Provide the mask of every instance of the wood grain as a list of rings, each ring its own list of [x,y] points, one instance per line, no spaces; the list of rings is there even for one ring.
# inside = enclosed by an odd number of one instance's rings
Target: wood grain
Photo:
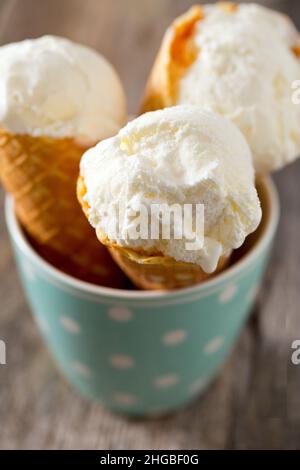
[[[64,381],[55,368],[42,342],[30,315],[17,277],[4,223],[3,211],[0,212],[0,336],[7,344],[7,366],[0,367],[0,448],[125,449],[207,449],[300,448],[300,368],[291,364],[291,341],[300,338],[300,261],[299,238],[300,229],[299,202],[300,160],[278,174],[275,179],[281,194],[282,216],[272,257],[262,290],[251,317],[223,370],[205,396],[175,415],[162,419],[143,421],[130,421],[114,415],[96,405],[82,400]],[[136,111],[146,78],[163,33],[170,21],[194,2],[185,0],[66,0],[1,0],[0,5],[0,44],[49,33],[63,35],[96,48],[114,64],[126,88],[130,112]],[[295,21],[300,20],[299,2],[285,1],[267,3],[291,12]],[[4,197],[2,190],[0,196],[2,206]]]

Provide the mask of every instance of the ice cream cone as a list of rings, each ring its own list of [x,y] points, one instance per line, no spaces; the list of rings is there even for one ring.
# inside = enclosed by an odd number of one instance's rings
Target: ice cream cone
[[[207,273],[202,270],[200,266],[190,263],[180,262],[170,257],[165,256],[158,253],[153,254],[141,252],[119,246],[112,242],[105,236],[101,230],[96,230],[97,236],[102,245],[107,246],[114,260],[133,283],[137,287],[146,290],[169,290],[186,287],[205,281],[227,267],[230,260],[230,255],[221,257],[216,270],[212,273]],[[87,203],[84,199],[86,192],[86,188],[83,177],[80,175],[77,185],[77,193],[78,199],[86,216],[88,216],[89,207]]]
[[[294,77],[300,75],[300,60],[299,33],[292,22],[286,15],[256,4],[226,2],[216,2],[193,7],[173,21],[164,36],[146,85],[139,114],[177,105],[191,104],[208,108],[231,120],[242,132],[252,150],[255,172],[264,175],[281,168],[298,158],[300,151],[299,126],[300,108],[294,105],[297,100],[291,99],[291,82],[297,88]],[[274,93],[269,93],[269,83],[273,83]]]
[[[46,259],[67,272],[88,281],[96,282],[102,285],[120,287],[124,285],[124,276],[112,260],[106,249],[99,244],[93,230],[87,222],[76,200],[75,191],[80,158],[86,148],[70,138],[35,137],[28,135],[22,135],[14,134],[4,129],[0,129],[0,176],[4,186],[14,197],[17,216],[34,243],[37,249]]]
[[[253,164],[250,150],[242,134],[232,123],[209,110],[193,106],[178,106],[143,114],[129,123],[114,137],[101,142],[83,154],[80,164],[80,174],[77,185],[77,195],[84,212],[102,244],[108,247],[114,259],[135,285],[144,289],[171,289],[190,286],[206,280],[225,268],[229,262],[231,252],[241,247],[249,234],[255,231],[261,221],[261,208],[255,185]]]

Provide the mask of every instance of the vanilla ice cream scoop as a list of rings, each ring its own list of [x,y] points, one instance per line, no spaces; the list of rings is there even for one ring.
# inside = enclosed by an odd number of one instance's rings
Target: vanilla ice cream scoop
[[[27,40],[0,47],[0,124],[11,132],[36,136],[49,136],[57,138],[71,137],[85,144],[92,143],[115,134],[126,122],[126,108],[124,94],[119,78],[110,64],[99,54],[91,49],[62,38],[50,36],[45,36],[38,39]]]
[[[236,4],[225,2],[217,4],[195,7],[174,22],[167,31],[159,54],[150,78],[143,110],[149,110],[176,104],[192,104],[208,107],[228,118],[240,128],[251,147],[256,171],[264,173],[277,169],[294,160],[300,153],[300,105],[293,102],[293,84],[300,76],[300,41],[299,34],[290,20],[284,15],[255,4]]]
[[[235,126],[225,119],[211,111],[194,106],[187,105],[168,108],[144,114],[128,124],[114,137],[104,140],[84,154],[81,160],[81,176],[87,189],[84,198],[90,223],[113,245],[123,246],[137,251],[152,254],[159,253],[179,261],[197,264],[206,272],[210,273],[214,271],[221,256],[228,255],[232,250],[241,246],[246,236],[257,228],[261,218],[261,209],[254,183],[254,172],[250,150],[243,136]],[[147,238],[132,239],[128,236],[134,223],[133,214],[150,214],[153,205],[164,205],[171,207],[175,204],[183,208],[185,204],[191,205],[202,204],[204,208],[204,239],[201,249],[187,249],[188,236],[153,239],[149,229]],[[170,218],[171,233],[175,233],[176,218]],[[112,214],[117,214],[117,223]]]

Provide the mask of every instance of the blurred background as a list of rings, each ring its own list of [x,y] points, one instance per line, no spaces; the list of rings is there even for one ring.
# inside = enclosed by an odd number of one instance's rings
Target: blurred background
[[[282,215],[274,250],[264,285],[248,323],[219,377],[203,397],[186,409],[170,417],[141,421],[127,421],[79,398],[67,385],[54,367],[29,313],[16,273],[4,222],[3,209],[4,194],[0,188],[0,338],[7,344],[7,366],[0,366],[0,448],[12,448],[165,449],[205,449],[300,448],[300,367],[291,364],[291,343],[300,337],[300,252],[299,248],[300,216],[299,202],[300,160],[274,176],[281,195]],[[127,94],[130,113],[136,113],[147,76],[165,30],[172,20],[197,1],[190,0],[0,0],[0,44],[48,34],[61,35],[97,49],[114,65],[122,80]],[[300,2],[296,0],[266,0],[257,2],[288,13],[300,29]]]

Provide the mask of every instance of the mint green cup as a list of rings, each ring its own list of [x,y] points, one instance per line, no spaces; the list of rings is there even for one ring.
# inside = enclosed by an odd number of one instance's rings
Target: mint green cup
[[[183,406],[204,390],[217,373],[230,351],[253,305],[266,265],[279,218],[279,205],[276,190],[271,180],[267,178],[259,182],[258,187],[263,208],[263,221],[256,233],[250,237],[230,267],[203,284],[171,292],[135,291],[106,288],[86,283],[67,275],[50,265],[37,254],[25,238],[16,218],[12,199],[8,197],[6,203],[6,220],[24,290],[36,322],[55,361],[67,379],[82,395],[97,400],[111,410],[137,416],[169,412]]]

